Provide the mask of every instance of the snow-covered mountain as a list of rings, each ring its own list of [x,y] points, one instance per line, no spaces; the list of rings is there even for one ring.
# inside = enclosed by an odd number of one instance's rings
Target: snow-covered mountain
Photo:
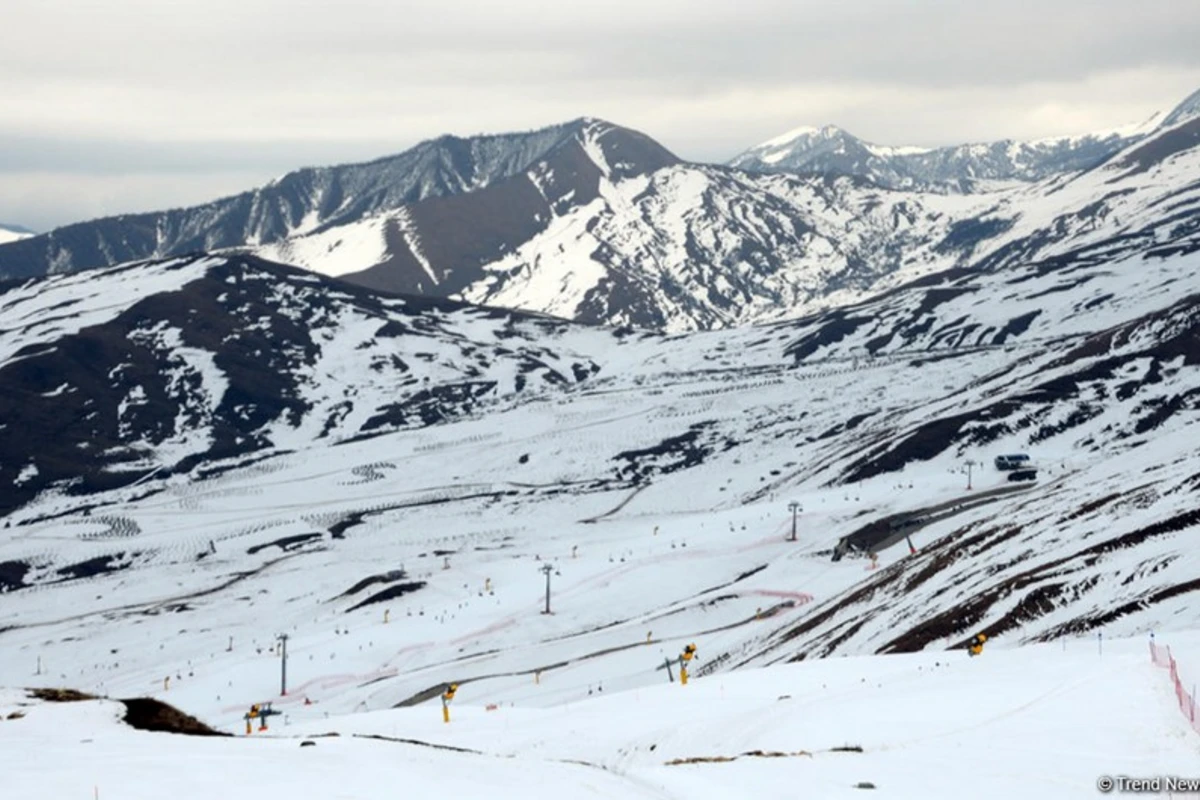
[[[582,381],[598,368],[586,358],[547,349],[564,323],[426,298],[384,299],[355,286],[332,283],[297,269],[249,258],[196,257],[139,263],[8,287],[0,296],[0,387],[0,485],[5,485],[0,513],[12,510],[53,485],[84,493],[126,484],[149,473],[164,475],[214,461],[295,448],[435,421],[471,411],[484,397],[535,390],[547,383]]]
[[[19,226],[10,224],[0,223],[0,244],[4,244],[35,236],[34,232]]]
[[[602,154],[611,130],[600,124],[585,130],[583,152],[597,154],[584,204],[576,182],[563,195],[543,186],[536,170],[507,180],[478,193],[447,198],[256,250],[260,254],[377,288],[438,293],[474,302],[539,311],[585,322],[679,331],[713,329],[783,318],[853,300],[939,270],[1036,259],[1086,246],[1129,251],[1192,245],[1200,211],[1200,148],[1194,138],[1200,117],[1139,140],[1101,166],[1001,192],[971,195],[884,190],[855,178],[766,174],[680,163],[621,176],[605,171]],[[496,215],[482,210],[499,206],[514,214],[493,225]],[[466,219],[473,237],[452,235]],[[504,240],[503,231],[523,230],[517,240]],[[364,272],[349,271],[352,264],[373,264]]]
[[[1100,132],[1027,141],[1006,140],[931,148],[883,146],[866,142],[835,126],[801,127],[757,145],[734,157],[729,163],[737,168],[765,172],[783,172],[857,176],[891,189],[967,192],[992,189],[1005,182],[1032,182],[1093,167],[1162,128],[1172,128],[1200,114],[1200,92],[1194,93],[1169,113],[1157,113],[1142,122]]]
[[[361,222],[251,250],[257,254],[378,289],[437,294],[476,303],[527,309],[588,323],[678,331],[716,328],[793,315],[840,290],[867,290],[906,261],[913,271],[948,261],[932,247],[949,236],[964,204],[982,214],[991,204],[958,197],[883,193],[852,180],[753,175],[718,167],[677,163],[628,175],[610,172],[604,153],[614,129],[598,126],[588,130],[585,151],[596,157],[592,167],[563,184],[559,167],[549,163],[478,192],[411,206]]]
[[[312,694],[329,713],[424,704],[452,679],[481,702],[554,705],[662,681],[658,666],[691,639],[703,647],[697,681],[736,667],[803,657],[959,647],[976,629],[992,630],[995,648],[1051,639],[1169,632],[1200,626],[1200,562],[1189,543],[1196,526],[1195,429],[1200,398],[1200,250],[1154,248],[1096,255],[1087,249],[930,275],[861,303],[771,325],[679,336],[604,329],[451,303],[387,297],[244,256],[175,259],[10,285],[0,295],[0,454],[4,523],[0,531],[0,645],[23,658],[0,661],[0,684],[29,683],[35,655],[55,667],[44,679],[104,693],[167,692],[188,711],[231,730],[247,706],[278,691],[278,662],[265,649],[278,631],[289,632],[294,701]],[[989,463],[1007,452],[1029,452],[1042,468],[1034,485],[1009,484]],[[881,553],[877,571],[860,558],[832,559],[842,543],[867,541]],[[554,613],[541,615],[545,580],[552,581]],[[1141,164],[1134,152],[1114,176]]]
[[[1175,109],[1170,112],[1162,122],[1162,127],[1173,127],[1192,118],[1200,115],[1200,90],[1197,90],[1180,103]]]
[[[1090,168],[1141,138],[1155,126],[1138,125],[1112,132],[1023,142],[1010,140],[934,148],[882,146],[865,142],[836,126],[796,129],[743,152],[730,161],[730,165],[751,171],[806,173],[858,176],[887,188],[968,192],[993,188],[998,182],[1035,181],[1064,173]]]
[[[65,226],[0,250],[0,278],[17,278],[87,269],[147,258],[184,254],[238,246],[268,244],[290,236],[319,231],[418,201],[479,190],[499,179],[525,171],[532,164],[576,142],[580,131],[591,121],[581,120],[527,133],[470,137],[445,136],[420,144],[400,154],[361,164],[296,170],[265,186],[200,206],[153,213],[123,215]]]
[[[252,765],[278,792],[478,796],[795,797],[799,785],[825,796],[949,796],[967,786],[984,797],[1094,796],[1096,776],[1183,773],[1194,761],[1197,725],[1179,712],[1200,663],[1197,430],[1200,407],[1200,117],[1183,115],[1092,168],[985,195],[898,192],[856,178],[765,174],[681,163],[643,136],[590,119],[526,158],[496,159],[483,182],[251,248],[341,275],[323,276],[233,248],[0,283],[0,753],[8,795],[257,798],[263,781],[231,779],[228,764]],[[161,739],[118,722],[141,695],[168,701],[223,733],[243,733],[248,706],[270,700],[282,714],[248,739]],[[676,330],[770,321],[695,333],[607,327],[430,296],[433,291],[595,321],[648,323]],[[77,688],[103,698],[64,705],[30,698],[24,686]],[[993,462],[1008,452],[1031,455],[1038,479],[1013,483]],[[1149,662],[1150,636],[1180,659],[1171,671]],[[982,659],[967,659],[961,647],[980,630],[991,637]],[[680,652],[698,645],[687,687],[677,683]],[[459,687],[445,724],[438,697],[451,682]]]
[[[890,189],[828,163],[829,174],[766,173],[680,162],[668,150],[639,133],[591,118],[520,136],[438,140],[373,164],[296,172],[269,187],[197,209],[87,223],[0,247],[0,275],[21,276],[194,250],[241,251],[300,266],[374,289],[422,294],[546,313],[582,322],[677,331],[712,329],[782,319],[860,299],[941,269],[978,267],[985,260],[1027,261],[1085,246],[1124,251],[1190,246],[1196,212],[1196,98],[1190,98],[1150,132],[1035,143],[1029,153],[1056,153],[1076,168],[1092,164],[1088,141],[1111,148],[1102,164],[996,190],[971,193]],[[917,153],[865,145],[832,128],[804,135],[852,157],[882,164],[913,158],[937,171],[998,158],[995,177],[1019,160],[1030,179],[1046,171],[1008,145]]]

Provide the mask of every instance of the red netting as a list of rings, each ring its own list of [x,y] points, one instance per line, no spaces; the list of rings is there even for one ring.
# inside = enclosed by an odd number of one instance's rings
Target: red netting
[[[1189,721],[1195,732],[1200,733],[1200,721],[1197,717],[1196,710],[1196,698],[1185,687],[1180,675],[1179,667],[1168,646],[1161,646],[1152,641],[1149,643],[1152,662],[1156,665],[1168,669],[1180,710]]]

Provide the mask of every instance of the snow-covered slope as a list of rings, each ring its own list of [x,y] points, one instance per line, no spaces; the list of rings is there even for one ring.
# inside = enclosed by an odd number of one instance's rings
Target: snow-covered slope
[[[1128,641],[1106,641],[1101,654],[1091,642],[990,653],[979,659],[930,654],[844,659],[779,667],[597,696],[548,710],[503,704],[488,711],[488,696],[464,685],[453,702],[450,725],[433,706],[326,717],[321,705],[283,704],[286,716],[272,719],[268,731],[235,738],[200,738],[135,730],[120,722],[127,709],[115,700],[47,703],[13,690],[0,695],[0,757],[10,798],[93,797],[256,800],[266,791],[290,797],[394,798],[398,790],[416,797],[559,799],[563,797],[716,800],[733,797],[779,800],[803,794],[829,798],[949,798],[969,787],[973,798],[1094,798],[1107,777],[1181,778],[1155,793],[1184,797],[1200,785],[1195,769],[1198,738],[1175,708],[1165,671],[1150,664],[1144,638]],[[1193,635],[1169,639],[1178,652],[1198,652],[1200,641]],[[242,671],[258,670],[260,659],[243,658]],[[551,681],[529,693],[555,691]]]
[[[0,533],[0,647],[0,684],[59,683],[121,696],[164,691],[187,711],[230,730],[249,704],[279,693],[275,634],[289,633],[288,708],[334,714],[418,704],[436,719],[436,692],[449,680],[483,703],[553,706],[665,682],[660,665],[692,640],[702,648],[696,684],[738,667],[801,657],[954,648],[983,628],[999,650],[1030,642],[1177,632],[1198,627],[1194,434],[1200,397],[1200,253],[1157,252],[1096,261],[1085,255],[933,275],[860,304],[770,326],[677,336],[593,328],[440,302],[382,298],[322,278],[243,257],[181,260],[11,286],[0,297],[1,340],[14,342],[0,362],[0,452],[6,513]],[[989,466],[975,466],[968,491],[965,464],[1024,450],[1042,464],[1039,481],[1016,488]],[[840,543],[900,529],[914,540],[882,547],[876,571],[862,558],[833,559]],[[548,579],[553,614],[542,614]]]
[[[425,423],[471,410],[482,396],[533,391],[549,383],[578,381],[598,369],[585,358],[547,348],[564,326],[555,321],[419,298],[383,299],[356,287],[333,284],[308,273],[252,258],[193,257],[163,262],[141,263],[14,286],[0,294],[0,421],[0,479],[7,487],[0,509],[10,509],[57,481],[85,491],[125,482],[146,473],[190,468],[199,462],[367,435],[379,430]]]
[[[0,222],[0,244],[5,244],[34,236],[34,232],[15,225],[7,225]]]

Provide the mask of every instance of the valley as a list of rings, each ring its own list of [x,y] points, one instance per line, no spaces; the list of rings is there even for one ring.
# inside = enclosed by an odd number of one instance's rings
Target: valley
[[[1193,545],[1200,520],[1200,103],[1196,97],[1124,133],[931,149],[872,146],[836,128],[798,129],[723,165],[686,162],[647,135],[590,117],[522,133],[436,139],[374,162],[294,171],[262,187],[200,206],[86,221],[0,244],[0,770],[13,797],[222,797],[553,796],[660,798],[843,796],[1093,796],[1104,776],[1187,775],[1197,762],[1200,558]],[[1037,472],[1008,473],[995,458],[1026,454]],[[979,659],[965,649],[978,633],[988,637]]]

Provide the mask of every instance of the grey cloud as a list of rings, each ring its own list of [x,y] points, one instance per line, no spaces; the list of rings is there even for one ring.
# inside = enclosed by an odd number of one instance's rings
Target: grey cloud
[[[1200,65],[1200,7],[1192,0],[1142,0],[1136,4],[1087,0],[1010,0],[1006,3],[868,0],[845,3],[761,0],[734,5],[613,0],[605,4],[555,4],[515,0],[504,3],[422,2],[293,3],[274,0],[203,2],[184,0],[166,6],[127,1],[106,6],[142,8],[147,16],[130,25],[132,14],[95,13],[73,23],[79,5],[69,14],[31,11],[33,30],[42,29],[47,41],[11,34],[0,60],[6,71],[132,79],[160,83],[174,76],[246,75],[244,92],[269,91],[273,82],[289,84],[330,74],[371,83],[386,80],[437,86],[472,79],[486,84],[535,78],[550,85],[596,76],[638,76],[649,84],[705,79],[721,85],[740,81],[861,80],[916,81],[938,85],[1057,78],[1140,65]],[[387,72],[362,72],[363,66],[389,66]],[[107,46],[94,43],[101,33]]]
[[[747,0],[739,4],[668,0],[610,0],[604,4],[509,0],[503,3],[457,0],[115,0],[101,4],[43,0],[6,9],[0,36],[0,175],[76,174],[114,181],[107,194],[93,180],[87,205],[65,195],[58,207],[64,222],[101,205],[157,199],[167,188],[146,178],[135,195],[118,185],[129,175],[197,176],[183,182],[199,191],[204,174],[273,175],[301,165],[371,159],[446,132],[462,134],[533,128],[584,114],[640,128],[685,157],[717,160],[795,125],[833,122],[881,143],[939,144],[968,140],[1067,133],[1124,123],[1178,100],[1200,84],[1200,4],[1192,0],[1142,0],[1132,3],[1062,0],[979,2],[972,0]],[[18,191],[10,190],[0,217],[42,225],[20,211]],[[46,218],[54,212],[44,191],[36,196]]]
[[[319,142],[203,141],[127,141],[112,139],[74,139],[0,134],[0,176],[27,173],[60,172],[106,176],[127,174],[168,172],[176,174],[249,171],[281,174],[305,166],[320,166],[351,161],[364,161],[406,149],[415,142],[385,140],[346,142],[331,141]]]
[[[32,172],[8,174],[0,177],[0,221],[17,224],[40,231],[82,220],[128,213],[134,213],[197,204],[236,193],[274,177],[268,172],[255,171],[217,172],[185,172],[159,171],[105,175],[71,172]]]

